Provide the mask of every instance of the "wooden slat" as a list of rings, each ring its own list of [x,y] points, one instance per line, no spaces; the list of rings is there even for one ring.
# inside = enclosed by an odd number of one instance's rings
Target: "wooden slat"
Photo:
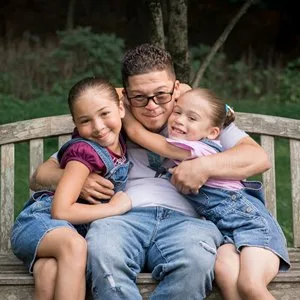
[[[63,115],[61,116],[55,116],[35,119],[17,122],[8,124],[0,125],[0,134],[1,138],[0,141],[0,145],[3,144],[15,142],[19,142],[31,139],[35,139],[45,137],[55,136],[63,134],[68,134],[72,132],[74,125],[72,119],[70,115]]]
[[[29,144],[30,146],[30,161],[29,172],[29,176],[30,178],[40,164],[44,161],[44,153],[43,155],[44,149],[44,144],[43,139],[33,139],[35,140],[30,140]],[[29,188],[29,193],[31,193],[32,192]]]
[[[59,148],[65,143],[70,140],[71,136],[72,135],[61,135],[63,136],[59,136],[58,140],[58,144]]]
[[[14,160],[15,162],[14,153],[14,144],[10,144],[1,146],[1,190],[0,225],[0,253],[10,253],[10,231],[13,223],[14,217]]]
[[[44,153],[43,155],[44,150],[44,146],[43,139],[36,139],[34,140],[30,140],[30,173],[29,175],[31,176],[38,166],[40,164],[44,161]]]
[[[270,136],[262,135],[261,136],[261,145],[268,154],[270,161],[272,165],[271,169],[263,173],[262,178],[263,176],[263,181],[265,194],[266,204],[267,207],[275,218],[276,218],[277,214],[276,203],[276,186],[275,161],[274,142],[274,138]]]
[[[298,140],[290,140],[290,149],[291,171],[291,188],[292,196],[293,218],[293,226],[294,246],[296,247],[300,247],[300,141]]]
[[[248,132],[261,134],[278,136],[286,138],[300,139],[300,120],[280,117],[270,116],[257,114],[243,113],[236,113],[237,117],[235,122],[240,128]]]

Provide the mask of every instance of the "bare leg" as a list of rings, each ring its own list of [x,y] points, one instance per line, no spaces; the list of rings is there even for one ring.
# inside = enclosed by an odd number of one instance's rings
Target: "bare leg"
[[[58,266],[57,265],[56,259],[52,258],[39,258],[35,263],[33,269],[34,280],[35,282],[34,300],[53,300],[54,298],[55,286]]]
[[[55,284],[55,289],[54,296],[56,300],[81,300],[85,298],[85,285],[86,281],[85,276],[87,249],[86,243],[84,238],[80,236],[77,232],[68,228],[62,227],[53,230],[46,234],[42,240],[38,248],[37,255],[38,258],[47,258],[52,257],[56,259],[57,263],[57,274]]]
[[[221,291],[221,293],[224,299],[233,300],[242,300],[238,293],[237,284],[239,274],[240,262],[240,257],[236,250],[235,246],[232,244],[225,244],[218,248],[217,257],[215,265],[215,279],[217,284]]]
[[[275,300],[275,299],[268,290],[267,286],[270,282],[276,275],[278,273],[280,260],[279,261],[279,257],[272,252],[268,250],[262,248],[254,247],[244,247],[241,252],[240,257],[240,272],[238,280],[238,289],[243,299],[260,300]]]

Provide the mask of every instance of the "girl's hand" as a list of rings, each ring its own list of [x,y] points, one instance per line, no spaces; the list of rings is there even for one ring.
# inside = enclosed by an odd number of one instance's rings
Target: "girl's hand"
[[[128,211],[132,208],[132,204],[131,200],[126,193],[125,193],[121,191],[119,192],[117,192],[111,199],[108,204],[109,205],[112,207],[115,212],[116,215],[122,214]]]

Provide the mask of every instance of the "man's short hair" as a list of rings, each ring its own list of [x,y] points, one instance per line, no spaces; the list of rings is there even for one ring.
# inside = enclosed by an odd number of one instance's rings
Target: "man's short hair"
[[[156,71],[162,71],[166,70],[172,79],[176,79],[172,58],[169,52],[157,46],[147,43],[145,43],[127,51],[124,56],[122,63],[122,78],[124,88],[128,85],[128,77],[131,76],[148,73]]]

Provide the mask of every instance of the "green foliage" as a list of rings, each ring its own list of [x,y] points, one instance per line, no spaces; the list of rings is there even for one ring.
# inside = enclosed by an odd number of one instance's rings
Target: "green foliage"
[[[113,34],[100,34],[92,33],[90,28],[83,28],[79,27],[71,31],[61,31],[57,33],[57,39],[43,45],[37,40],[35,44],[31,39],[25,39],[8,49],[0,48],[0,53],[2,57],[0,62],[4,68],[0,75],[0,94],[13,95],[18,98],[25,100],[29,100],[47,94],[52,94],[60,96],[65,95],[66,91],[77,81],[87,76],[98,76],[103,77],[117,85],[121,85],[121,78],[120,67],[124,49],[124,41]]]
[[[267,100],[277,104],[290,103],[300,104],[300,89],[299,80],[300,58],[288,63],[286,66],[281,66],[281,61],[276,61],[272,64],[270,63],[266,66],[262,61],[255,57],[250,53],[245,57],[237,61],[229,62],[223,52],[217,53],[213,61],[209,66],[200,85],[211,88],[225,99],[231,98],[240,99],[254,99],[261,102]],[[210,47],[201,44],[196,47],[191,47],[192,68],[193,72],[196,72],[201,63],[210,51]]]

